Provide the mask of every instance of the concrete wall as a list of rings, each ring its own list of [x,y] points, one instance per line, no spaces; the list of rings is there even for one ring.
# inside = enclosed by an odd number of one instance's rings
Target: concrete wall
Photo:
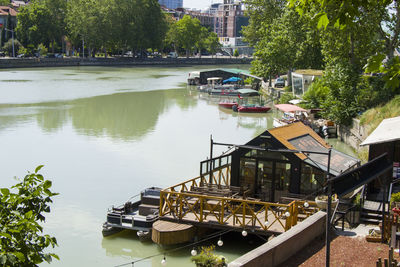
[[[360,121],[357,119],[353,119],[352,124],[351,126],[346,126],[340,125],[339,124],[337,134],[338,132],[338,136],[341,140],[355,149],[358,150],[359,148],[360,143],[366,139],[368,135],[368,128],[369,127],[360,125]]]
[[[302,222],[293,227],[286,232],[272,239],[272,240],[229,263],[228,267],[251,266],[266,266],[271,267],[279,265],[305,247],[317,237],[322,235],[325,231],[326,213],[321,211],[311,216]]]
[[[127,66],[148,66],[157,65],[155,66],[164,65],[185,66],[196,65],[213,65],[236,64],[250,64],[251,60],[250,58],[158,58],[138,59],[126,57],[119,58],[87,58],[83,59],[79,58],[31,58],[27,59],[23,58],[4,58],[0,59],[0,68],[16,68],[39,67],[77,66],[114,66],[118,65]]]

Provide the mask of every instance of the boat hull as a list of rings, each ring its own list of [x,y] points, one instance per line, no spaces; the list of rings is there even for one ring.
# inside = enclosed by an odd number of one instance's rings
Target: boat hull
[[[268,112],[271,108],[269,107],[257,106],[253,107],[239,106],[237,108],[237,112],[246,113],[264,113]],[[235,109],[234,110],[235,112]]]
[[[233,105],[234,106],[238,104],[235,102],[221,102],[220,101],[219,106],[223,108],[232,109]]]

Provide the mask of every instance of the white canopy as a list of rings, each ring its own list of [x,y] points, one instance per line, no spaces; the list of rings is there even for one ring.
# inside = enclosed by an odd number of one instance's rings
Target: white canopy
[[[400,140],[400,116],[396,117],[383,120],[375,130],[360,144],[362,146],[381,143],[394,141],[399,140]]]

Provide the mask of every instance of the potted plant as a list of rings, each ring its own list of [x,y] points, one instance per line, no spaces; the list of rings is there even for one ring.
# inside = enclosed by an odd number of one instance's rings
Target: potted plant
[[[315,198],[315,200],[317,207],[323,210],[326,210],[327,208],[328,200],[328,196],[324,195],[320,195]],[[334,196],[333,194],[331,201],[331,208],[335,208],[339,200],[338,199],[335,194]]]

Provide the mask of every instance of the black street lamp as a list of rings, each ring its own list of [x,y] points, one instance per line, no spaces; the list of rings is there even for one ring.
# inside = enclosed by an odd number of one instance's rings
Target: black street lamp
[[[6,31],[8,31],[12,33],[12,45],[13,53],[13,57],[15,57],[15,53],[14,42],[14,30],[9,29],[5,28],[3,29]]]

